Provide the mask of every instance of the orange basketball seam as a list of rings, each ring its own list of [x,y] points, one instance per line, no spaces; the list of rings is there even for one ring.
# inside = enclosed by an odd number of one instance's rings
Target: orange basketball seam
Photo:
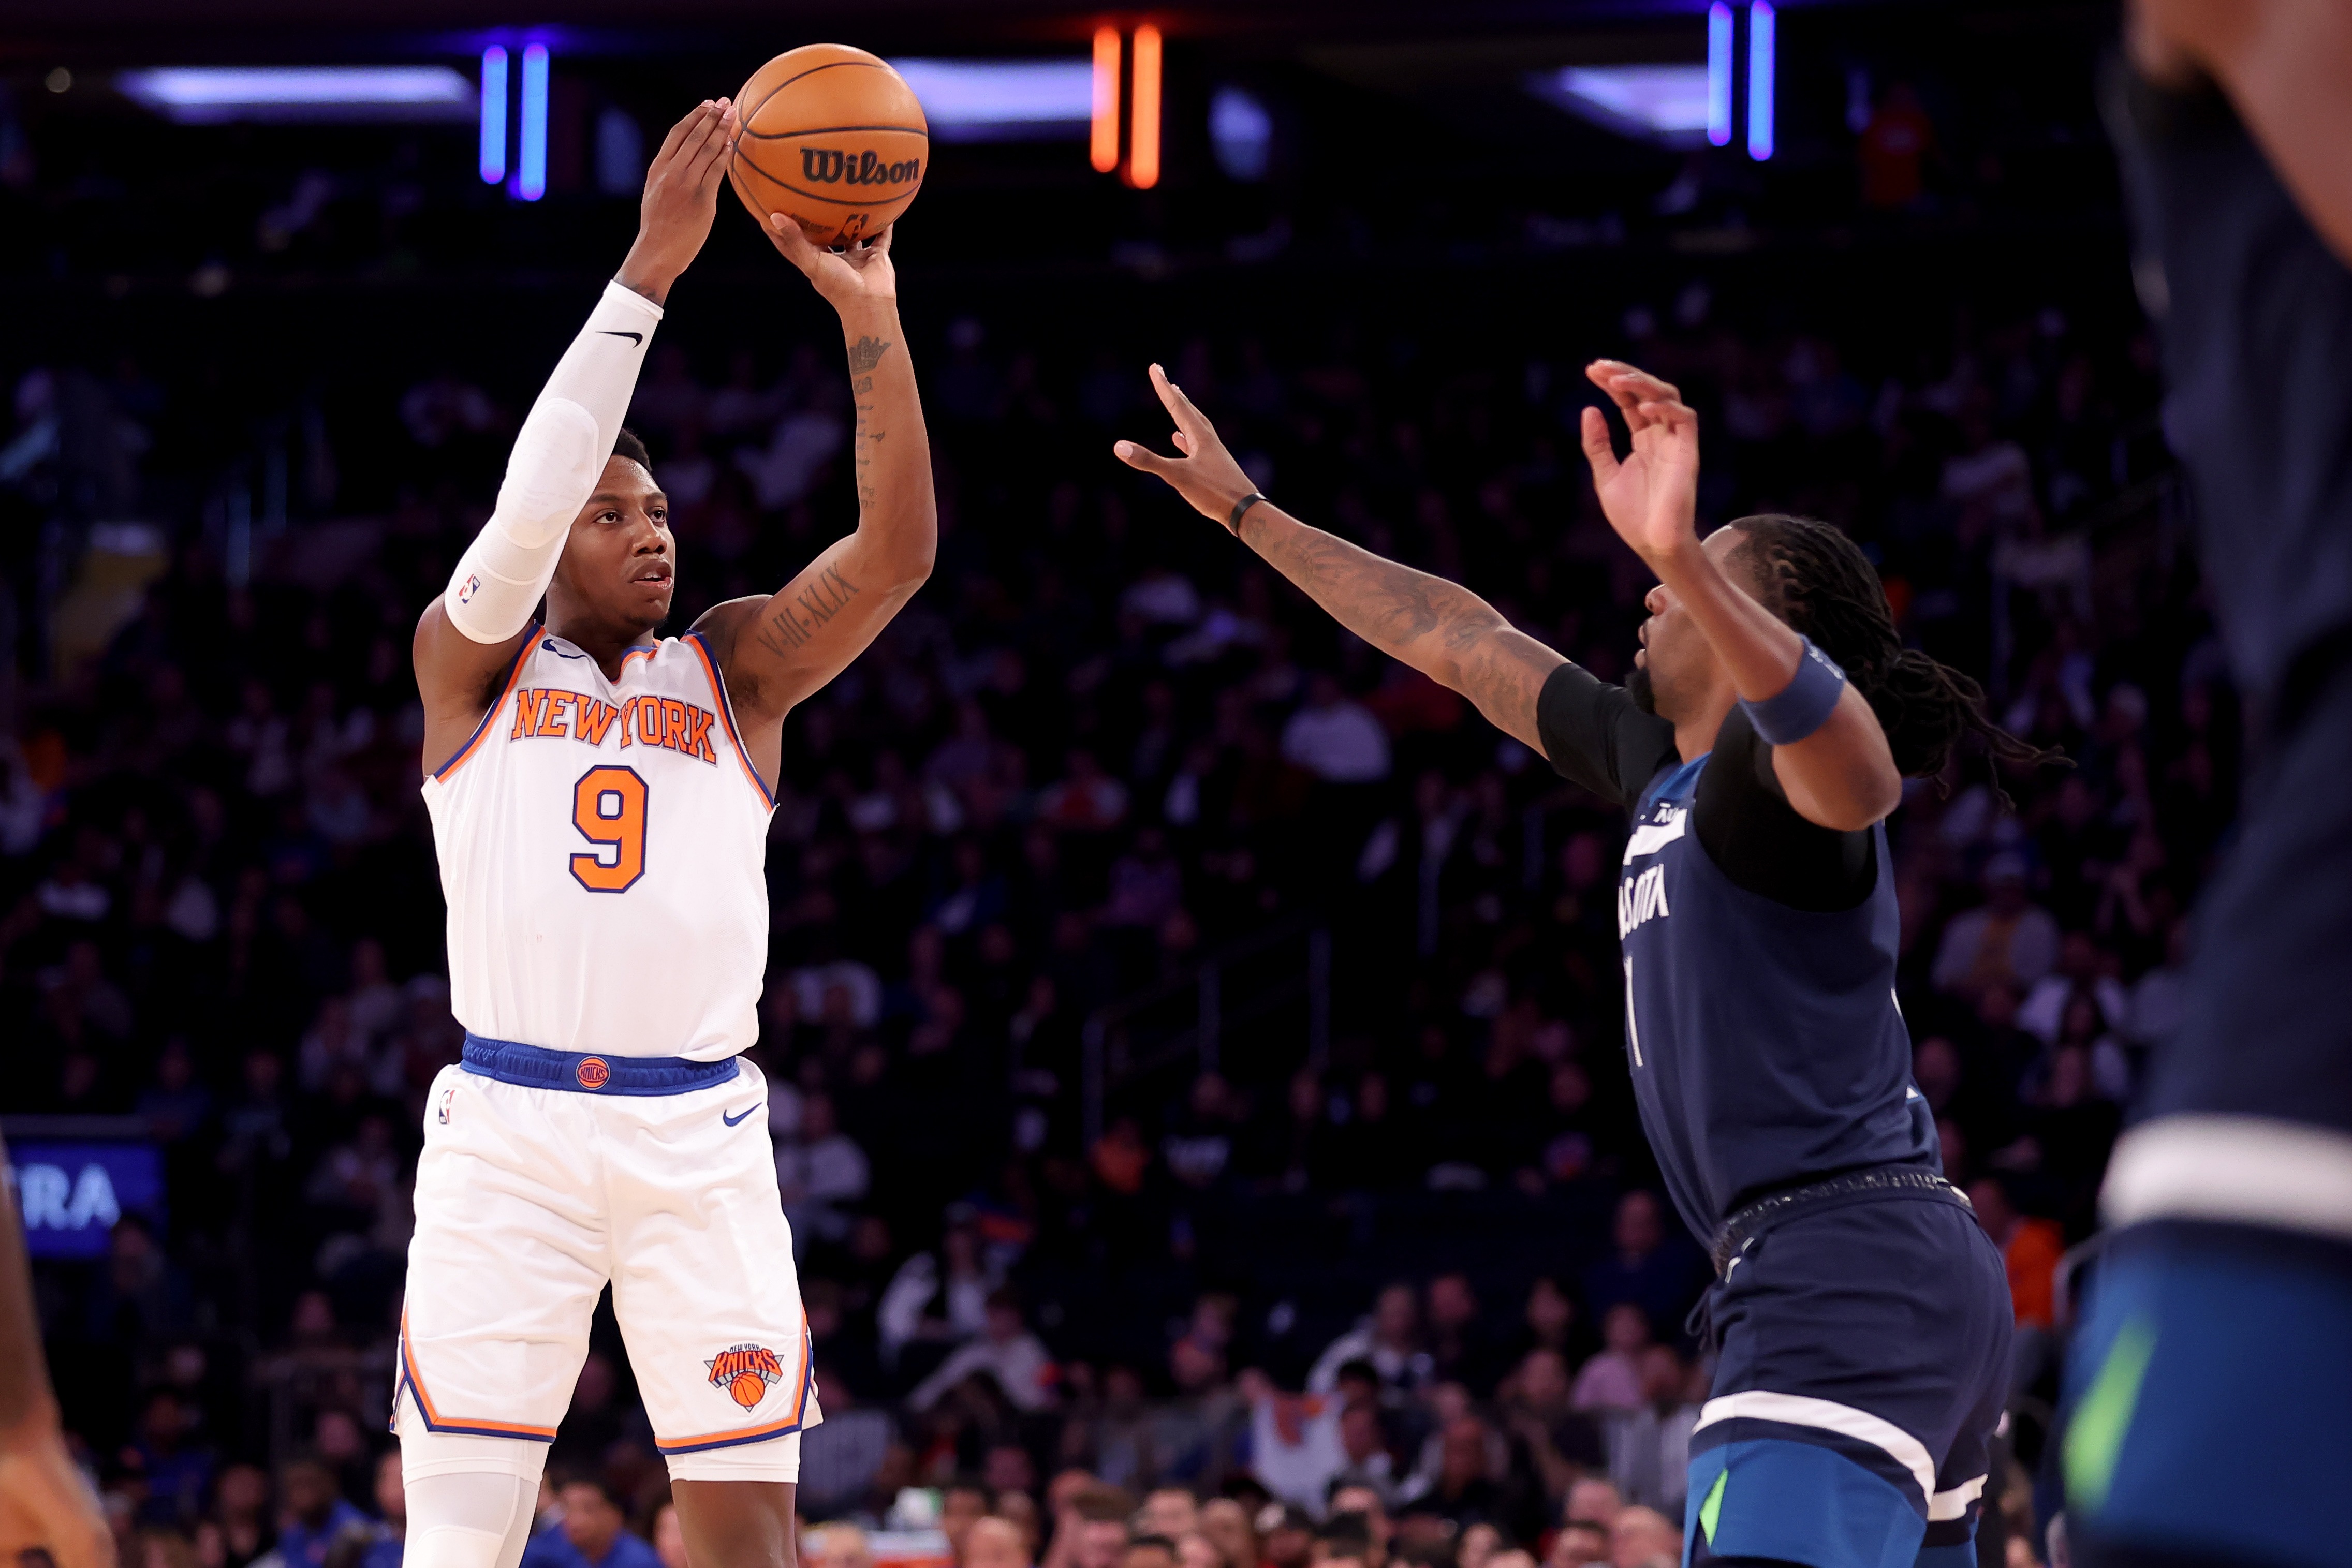
[[[885,62],[850,59],[841,59],[813,66],[778,83],[747,113],[741,112],[739,105],[739,124],[746,124],[778,94],[792,84],[824,70],[845,67],[884,69],[895,77],[898,74]]]

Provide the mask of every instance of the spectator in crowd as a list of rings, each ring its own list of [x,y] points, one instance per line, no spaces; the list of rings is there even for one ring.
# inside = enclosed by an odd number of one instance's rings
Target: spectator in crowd
[[[683,1531],[675,1504],[665,1500],[656,1510],[648,1540],[662,1568],[689,1568]],[[813,1562],[817,1554],[812,1548],[808,1553]]]
[[[803,1253],[812,1240],[842,1240],[849,1228],[848,1208],[866,1197],[870,1186],[869,1164],[856,1142],[837,1126],[832,1097],[820,1092],[803,1097],[797,1133],[778,1142],[775,1159],[785,1214],[792,1226],[796,1251]]]
[[[1180,1561],[1175,1543],[1165,1537],[1151,1535],[1139,1535],[1129,1539],[1118,1560],[1118,1568],[1180,1568]]]
[[[1946,928],[1931,972],[1937,989],[1970,999],[1996,984],[2025,992],[2053,972],[2059,956],[2060,932],[2053,915],[2030,900],[2025,859],[2015,852],[2003,852],[1988,861],[1983,877],[1984,903],[1955,917]]]
[[[1621,1301],[1608,1310],[1602,1320],[1603,1349],[1580,1368],[1571,1393],[1571,1406],[1581,1412],[1629,1411],[1643,1403],[1643,1381],[1639,1357],[1650,1342],[1649,1323],[1641,1308],[1631,1301]]]
[[[1587,1308],[1602,1315],[1622,1301],[1633,1304],[1652,1325],[1678,1323],[1696,1294],[1697,1259],[1677,1228],[1670,1235],[1665,1209],[1654,1193],[1638,1188],[1621,1196],[1612,1218],[1611,1254],[1586,1270],[1583,1281]]]
[[[1396,1531],[1386,1500],[1379,1490],[1360,1483],[1339,1480],[1331,1487],[1326,1516],[1333,1521],[1360,1520],[1367,1543],[1367,1568],[1385,1568]]]
[[[1636,1505],[1623,1509],[1611,1525],[1611,1568],[1671,1568],[1680,1561],[1683,1545],[1682,1532],[1667,1517],[1654,1509]]]
[[[1258,1518],[1255,1530],[1262,1544],[1263,1561],[1271,1568],[1305,1568],[1312,1558],[1317,1526],[1311,1516],[1302,1509],[1287,1503],[1268,1503]]]
[[[374,1469],[373,1493],[380,1519],[360,1560],[359,1568],[402,1568],[406,1528],[406,1508],[404,1472],[398,1449],[387,1449],[377,1458]]]
[[[1008,1288],[1000,1288],[988,1295],[982,1333],[957,1347],[931,1375],[908,1394],[908,1404],[918,1411],[930,1409],[948,1391],[975,1374],[985,1374],[1014,1406],[1024,1411],[1040,1411],[1050,1407],[1055,1399],[1054,1364],[1043,1343],[1024,1324],[1018,1295]]]
[[[621,1500],[602,1477],[587,1475],[565,1478],[558,1489],[561,1509],[558,1527],[534,1534],[523,1551],[524,1568],[660,1568],[660,1561],[651,1544],[626,1529],[626,1518]]]
[[[866,1532],[854,1524],[838,1522],[820,1526],[804,1536],[803,1547],[811,1568],[875,1568],[875,1556]]]
[[[299,1452],[278,1467],[278,1490],[280,1508],[276,1551],[287,1568],[325,1568],[330,1551],[347,1534],[364,1540],[372,1533],[370,1520],[340,1494],[333,1469],[314,1452]]]
[[[1259,1568],[1261,1554],[1255,1525],[1247,1508],[1231,1495],[1209,1499],[1201,1505],[1200,1531],[1216,1546],[1227,1568]]]
[[[1375,1370],[1384,1386],[1412,1390],[1428,1382],[1433,1363],[1421,1343],[1417,1293],[1410,1283],[1397,1282],[1384,1287],[1376,1298],[1371,1314],[1329,1343],[1316,1361],[1307,1382],[1309,1392],[1328,1395],[1338,1386],[1342,1369],[1352,1363],[1367,1363]]]
[[[1978,1221],[2002,1255],[2018,1326],[2049,1330],[2054,1324],[2056,1270],[2065,1250],[2063,1230],[2053,1220],[2022,1214],[2011,1197],[2011,1184],[1999,1176],[1988,1176],[1972,1184],[1968,1192]]]
[[[964,1535],[960,1568],[1032,1568],[1027,1541],[1020,1528],[1005,1519],[991,1515],[975,1521]]]
[[[1653,1344],[1639,1353],[1643,1400],[1637,1406],[1613,1414],[1607,1420],[1606,1438],[1609,1475],[1625,1500],[1680,1518],[1686,1491],[1690,1441],[1705,1398],[1706,1379],[1703,1374],[1695,1377],[1670,1346]]]

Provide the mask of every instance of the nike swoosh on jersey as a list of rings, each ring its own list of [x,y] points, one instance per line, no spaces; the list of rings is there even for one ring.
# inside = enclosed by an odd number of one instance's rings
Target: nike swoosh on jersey
[[[755,1105],[736,1115],[730,1116],[722,1112],[722,1122],[729,1127],[736,1126],[754,1113],[759,1107]]]
[[[625,337],[630,340],[634,345],[641,345],[643,341],[643,334],[632,331],[600,329],[600,335],[606,335]]]

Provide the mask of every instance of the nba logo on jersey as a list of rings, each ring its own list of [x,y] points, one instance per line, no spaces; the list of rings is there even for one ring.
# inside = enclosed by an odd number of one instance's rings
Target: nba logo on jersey
[[[445,1126],[450,1123],[455,1090],[454,1086],[444,1090],[438,1113],[438,1122]]]
[[[459,604],[469,603],[481,586],[478,575],[469,575],[459,590],[457,597]]]
[[[748,1410],[760,1404],[768,1387],[783,1380],[779,1359],[772,1350],[751,1343],[730,1347],[707,1362],[710,1385],[728,1393],[740,1406]]]

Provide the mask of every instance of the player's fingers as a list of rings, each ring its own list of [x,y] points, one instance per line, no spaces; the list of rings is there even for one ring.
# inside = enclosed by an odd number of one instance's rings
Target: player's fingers
[[[1638,405],[1647,418],[1676,433],[1696,429],[1696,416],[1695,412],[1679,402],[1669,399],[1646,401]]]
[[[1619,361],[1603,360],[1595,361],[1587,368],[1588,378],[1615,403],[1631,429],[1640,429],[1642,423],[1637,410],[1638,400],[1619,384],[1618,376],[1627,368]]]
[[[1173,444],[1184,454],[1189,456],[1196,454],[1196,444],[1189,434],[1180,429],[1173,434]]]
[[[890,254],[895,234],[895,221],[866,241],[867,247],[875,253],[886,257]]]
[[[1632,367],[1622,367],[1612,378],[1612,388],[1622,390],[1639,402],[1664,402],[1679,401],[1679,389],[1654,375]]]
[[[691,174],[698,177],[707,160],[713,156],[713,151],[726,146],[727,99],[715,100],[709,110],[701,114],[682,142],[677,155],[679,162]]]
[[[1150,373],[1166,408],[1180,427],[1207,441],[1214,441],[1213,425],[1190,401],[1184,392],[1167,375],[1163,368],[1155,362],[1150,368]]]
[[[1580,432],[1582,447],[1598,484],[1605,486],[1617,471],[1619,465],[1605,416],[1598,407],[1588,406],[1581,412]]]
[[[1166,479],[1171,479],[1178,461],[1152,452],[1139,444],[1127,441],[1114,443],[1114,455],[1129,466]]]
[[[818,253],[794,218],[780,213],[771,213],[769,216],[769,231],[771,241],[785,257],[805,273],[813,276],[818,262]]]
[[[704,100],[672,127],[651,162],[652,166],[657,167],[674,156],[690,131],[701,122],[706,111],[709,109],[711,100]]]
[[[713,116],[706,138],[694,152],[688,166],[698,189],[712,189],[732,153],[738,127],[734,106],[728,100],[720,99],[718,113]]]

